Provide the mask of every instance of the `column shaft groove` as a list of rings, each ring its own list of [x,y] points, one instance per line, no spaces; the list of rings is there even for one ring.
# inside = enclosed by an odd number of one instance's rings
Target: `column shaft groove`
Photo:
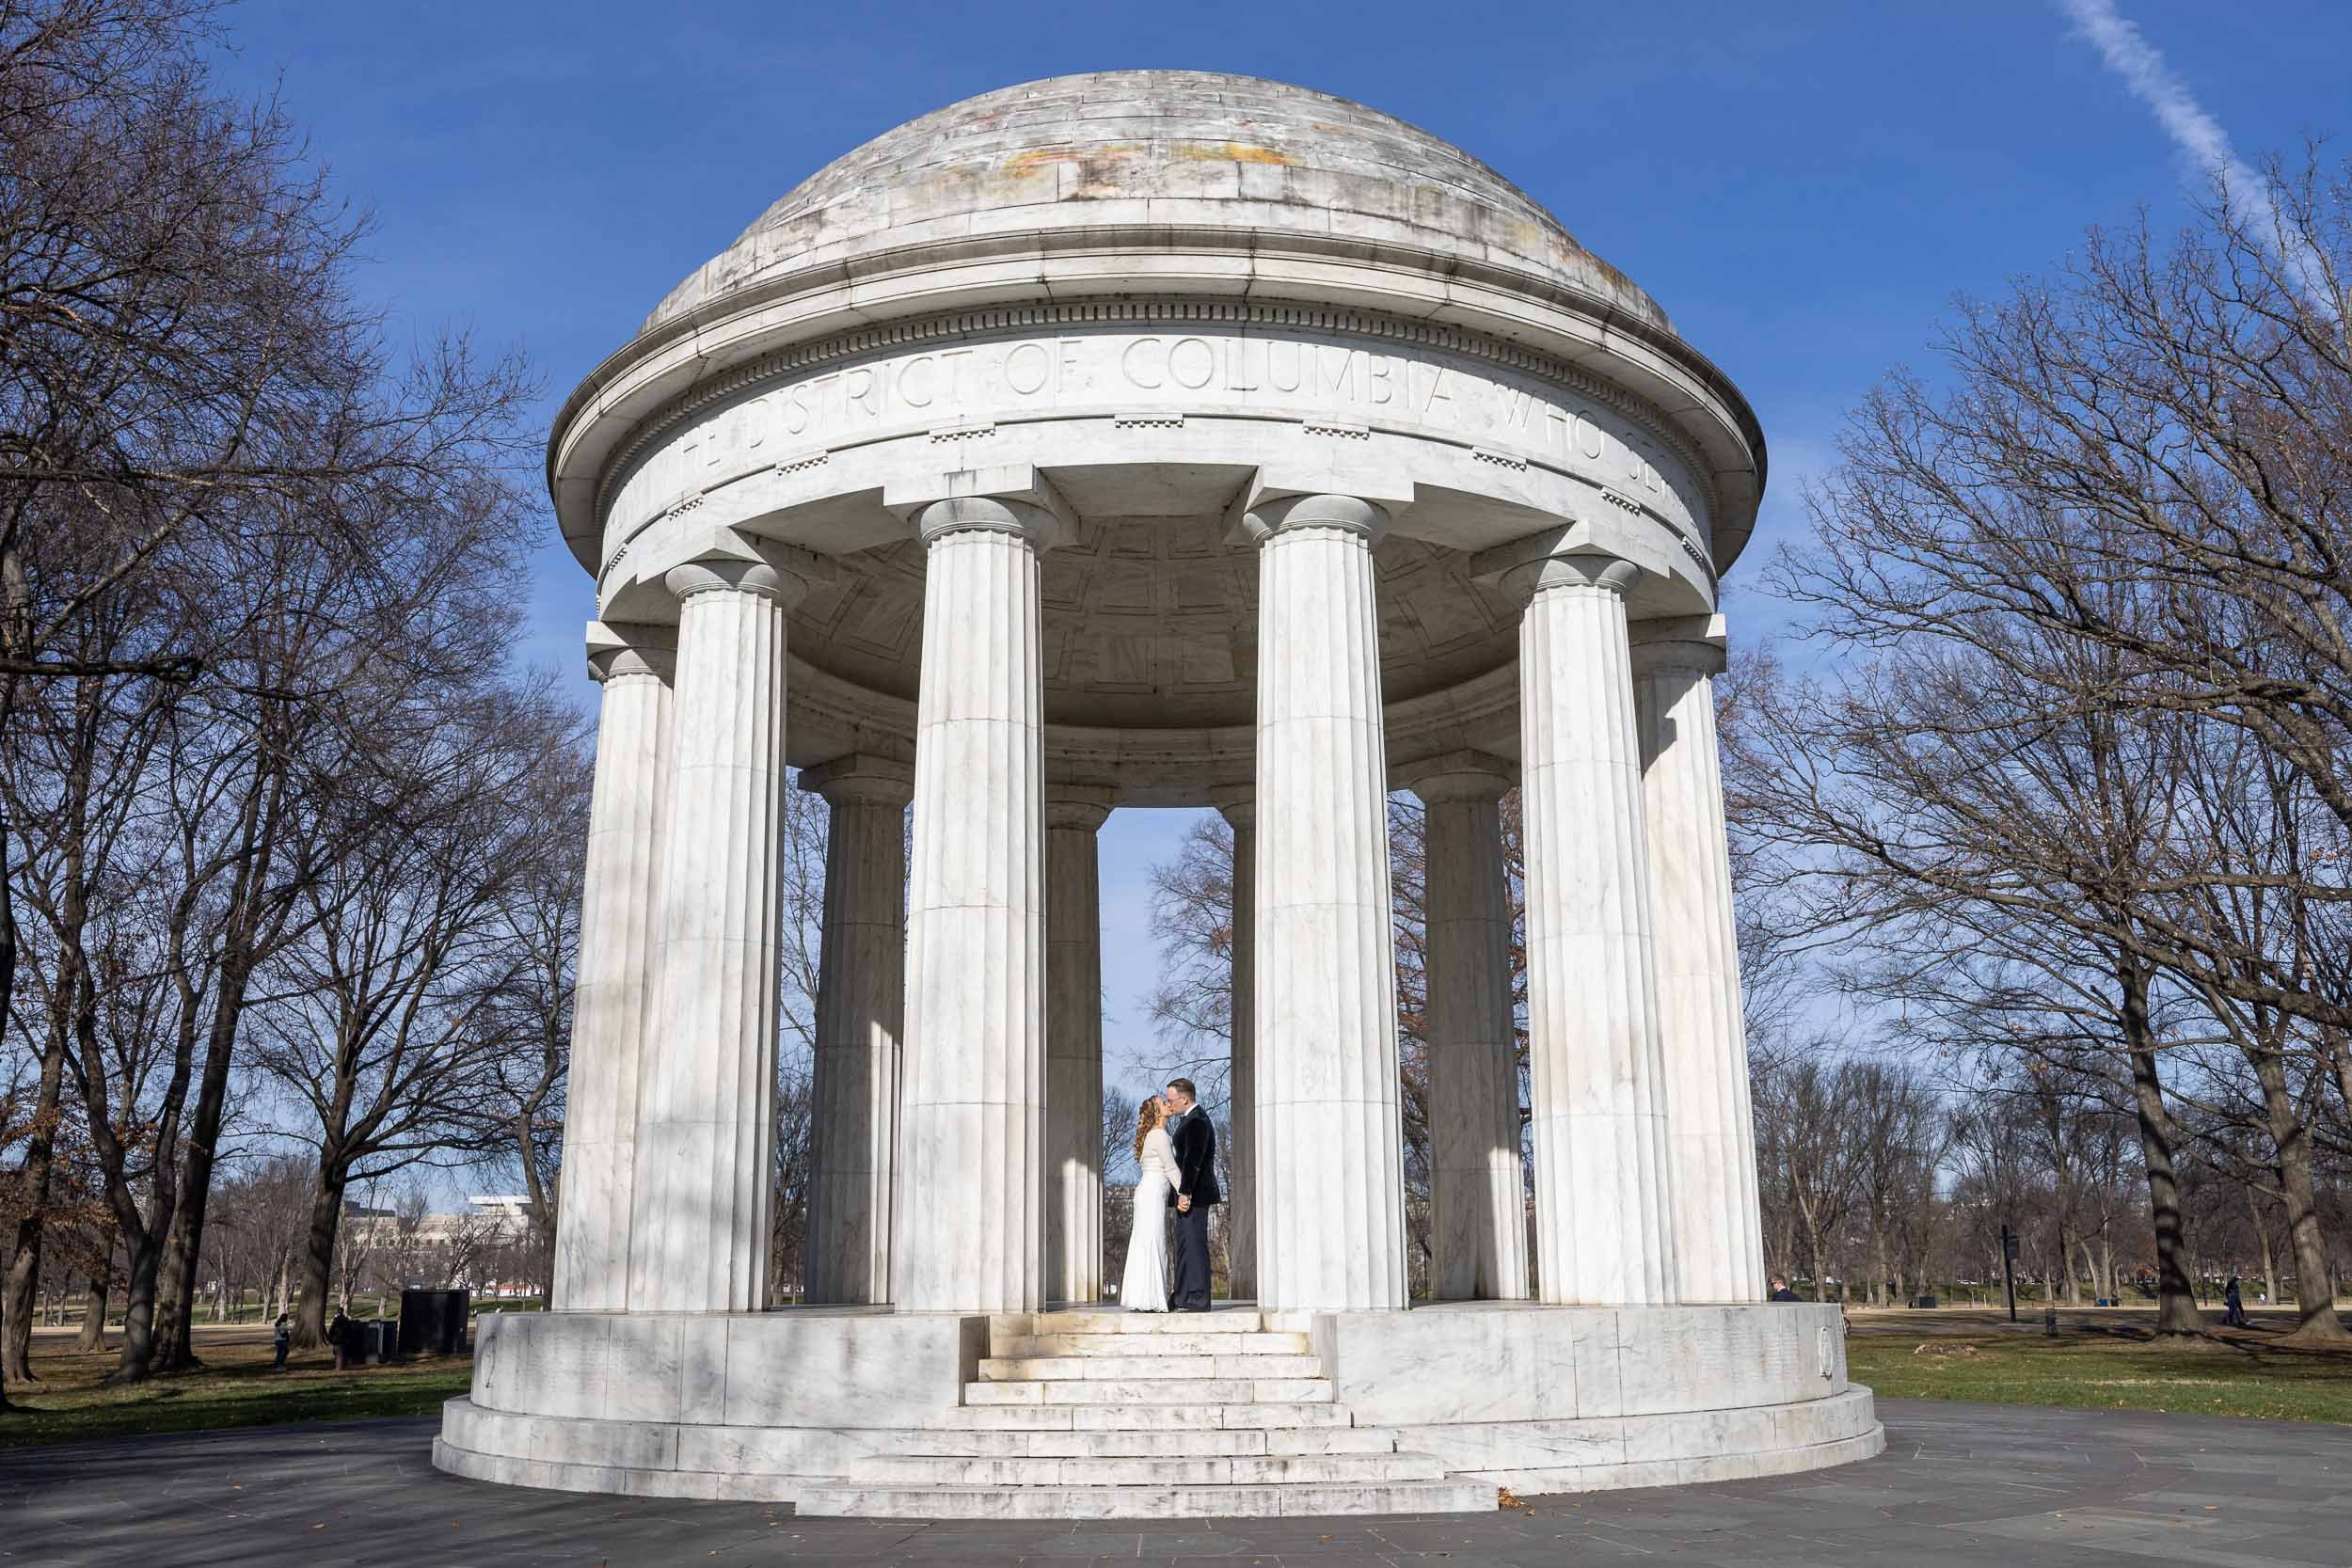
[[[1522,808],[1526,844],[1532,1117],[1541,1300],[1558,1305],[1666,1305],[1676,1300],[1647,854],[1624,605],[1616,588],[1563,575],[1537,587],[1523,616],[1521,635]]]
[[[917,729],[901,1131],[892,1259],[893,1301],[904,1309],[1035,1311],[1043,1293],[1045,1054],[1042,741],[1038,560],[1033,546],[1016,532],[973,530],[940,533],[929,545]]]
[[[603,683],[582,895],[570,1070],[551,1305],[555,1309],[620,1310],[628,1306],[640,1075],[659,957],[657,917],[670,762],[672,703],[669,682],[641,658],[627,654]]]
[[[1635,689],[1654,898],[1661,1047],[1667,1089],[1675,1242],[1682,1299],[1687,1302],[1754,1302],[1765,1296],[1759,1207],[1734,913],[1711,680],[1694,659],[1639,652]]]
[[[1296,521],[1271,532],[1260,549],[1255,998],[1259,1299],[1268,1308],[1377,1309],[1406,1305],[1400,1111],[1384,745],[1373,560],[1364,531]]]
[[[772,589],[708,587],[686,594],[680,608],[672,778],[660,909],[660,1001],[642,1074],[629,1306],[636,1310],[746,1311],[765,1307],[771,1199],[786,653],[785,605]]]

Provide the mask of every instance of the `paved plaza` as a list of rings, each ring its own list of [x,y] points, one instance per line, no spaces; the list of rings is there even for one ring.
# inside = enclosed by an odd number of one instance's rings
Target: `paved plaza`
[[[925,1565],[1025,1563],[1443,1564],[1466,1568],[1597,1563],[1878,1565],[1998,1564],[2000,1568],[2168,1562],[2243,1568],[2352,1564],[2352,1428],[2176,1416],[1883,1401],[1890,1444],[1883,1457],[1828,1472],[1764,1481],[1534,1499],[1530,1509],[1477,1517],[1037,1525],[796,1519],[787,1507],[631,1499],[504,1488],[440,1475],[427,1462],[437,1418],[177,1436],[0,1453],[0,1564],[154,1568],[602,1564],[613,1568],[699,1563]]]

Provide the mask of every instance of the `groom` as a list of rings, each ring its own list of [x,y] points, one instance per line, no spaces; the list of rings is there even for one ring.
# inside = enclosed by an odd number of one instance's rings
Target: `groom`
[[[1177,1246],[1169,1305],[1174,1311],[1211,1311],[1211,1275],[1207,1231],[1209,1209],[1223,1200],[1215,1175],[1216,1135],[1208,1115],[1199,1107],[1193,1083],[1179,1077],[1166,1085],[1165,1098],[1172,1110],[1168,1128],[1179,1170],[1173,1203],[1178,1214],[1175,1227]]]

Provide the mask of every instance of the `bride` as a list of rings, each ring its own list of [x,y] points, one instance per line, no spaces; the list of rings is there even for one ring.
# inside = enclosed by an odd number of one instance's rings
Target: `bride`
[[[1120,1299],[1126,1311],[1168,1312],[1167,1217],[1168,1196],[1177,1183],[1178,1168],[1171,1140],[1164,1126],[1168,1111],[1157,1095],[1145,1099],[1139,1105],[1135,1148],[1140,1173],[1134,1194],[1132,1227]]]

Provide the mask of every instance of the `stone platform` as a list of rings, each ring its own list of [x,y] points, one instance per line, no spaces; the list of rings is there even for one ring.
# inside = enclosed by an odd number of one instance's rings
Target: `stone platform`
[[[1868,1390],[1846,1383],[1842,1323],[1835,1307],[1778,1306],[1609,1309],[1454,1303],[1392,1313],[1261,1313],[1245,1306],[1164,1318],[1093,1308],[992,1317],[813,1307],[736,1315],[532,1314],[484,1318],[471,1397],[449,1402],[433,1462],[446,1472],[510,1484],[642,1496],[790,1501],[805,1515],[1035,1518],[1322,1515],[1491,1511],[1498,1485],[1524,1494],[1735,1479],[1818,1468],[1876,1454],[1884,1444]]]

